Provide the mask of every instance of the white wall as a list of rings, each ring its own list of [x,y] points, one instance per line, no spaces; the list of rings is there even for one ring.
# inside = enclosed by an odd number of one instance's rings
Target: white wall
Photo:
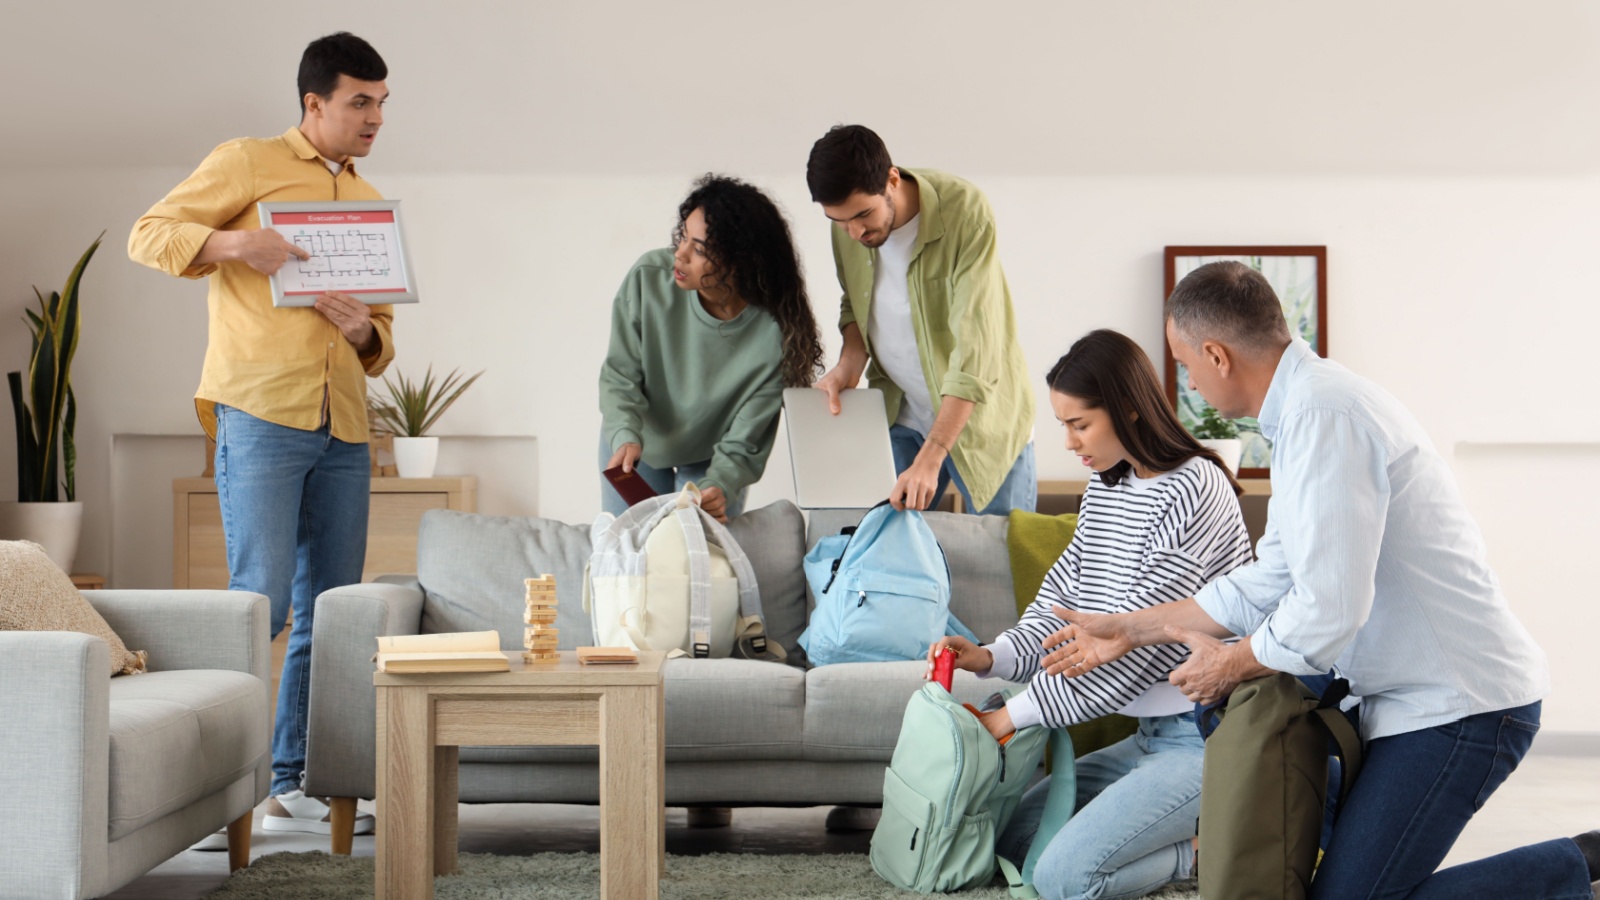
[[[1129,333],[1160,361],[1161,247],[1172,243],[1327,244],[1331,355],[1384,384],[1412,409],[1456,468],[1514,607],[1551,656],[1556,687],[1545,708],[1547,729],[1600,734],[1587,640],[1600,626],[1581,566],[1597,532],[1589,520],[1600,499],[1600,450],[1548,443],[1597,442],[1588,353],[1600,317],[1590,276],[1600,223],[1592,68],[1599,40],[1584,4],[1549,4],[1539,17],[1436,18],[1360,3],[1338,20],[1261,4],[1227,4],[1200,18],[1186,7],[1125,4],[1114,14],[1086,4],[1012,4],[1002,25],[980,22],[963,77],[933,76],[963,107],[924,93],[864,94],[860,81],[891,83],[900,47],[959,41],[968,6],[929,4],[927,16],[830,43],[826,3],[799,20],[710,3],[679,15],[483,4],[436,23],[423,3],[386,4],[384,18],[320,16],[315,25],[277,22],[243,40],[235,104],[229,78],[202,79],[185,88],[205,103],[155,98],[151,74],[183,54],[144,55],[140,46],[174,48],[173,17],[212,6],[171,2],[140,18],[113,11],[84,38],[94,49],[54,95],[16,85],[28,60],[64,46],[79,23],[39,5],[22,13],[33,39],[0,38],[0,123],[0,362],[12,369],[25,360],[28,286],[57,287],[83,246],[103,228],[109,235],[84,284],[84,333],[77,364],[81,494],[89,509],[79,569],[106,571],[111,563],[111,478],[138,478],[139,466],[111,464],[112,435],[194,433],[191,398],[205,345],[204,288],[131,264],[123,250],[129,225],[216,142],[235,133],[275,134],[291,124],[279,95],[305,39],[341,26],[369,35],[390,60],[396,100],[365,174],[408,209],[411,248],[426,301],[397,313],[398,367],[489,370],[439,426],[439,434],[534,436],[538,449],[526,463],[479,455],[482,495],[515,494],[526,511],[581,522],[597,507],[595,379],[615,286],[640,252],[665,243],[676,203],[699,170],[730,170],[771,190],[792,217],[832,357],[835,293],[825,222],[806,197],[801,170],[809,142],[835,120],[862,119],[880,130],[905,164],[951,168],[980,184],[993,200],[1030,371],[1040,375],[1083,330],[1106,325]],[[1040,390],[1040,477],[1072,478],[1082,471],[1064,452]],[[766,479],[752,491],[753,504],[792,495],[781,437]],[[1278,67],[1264,74],[1238,64],[1235,41]],[[0,440],[0,473],[15,464],[10,439]],[[1360,17],[1383,14],[1388,28],[1371,31]],[[509,52],[532,25],[530,53]],[[1249,101],[1252,84],[1273,103]]]

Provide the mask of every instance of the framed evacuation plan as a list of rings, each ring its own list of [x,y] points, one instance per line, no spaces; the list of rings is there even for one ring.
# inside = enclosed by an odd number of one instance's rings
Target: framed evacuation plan
[[[311,254],[310,259],[291,258],[270,278],[274,307],[311,306],[322,292],[341,291],[369,304],[418,302],[418,297],[405,242],[399,201],[264,202],[258,203],[261,227],[275,228],[285,239]]]
[[[1321,357],[1328,355],[1326,257],[1326,246],[1167,246],[1164,253],[1165,275],[1163,303],[1183,277],[1203,264],[1228,260],[1243,262],[1264,275],[1281,302],[1291,335],[1303,338]],[[1164,373],[1168,397],[1184,427],[1192,431],[1209,407],[1205,400],[1188,386],[1188,372],[1176,363],[1169,348],[1163,341],[1165,361]],[[1262,436],[1254,418],[1235,420],[1243,446],[1239,474],[1240,478],[1264,478],[1270,473],[1271,446]]]

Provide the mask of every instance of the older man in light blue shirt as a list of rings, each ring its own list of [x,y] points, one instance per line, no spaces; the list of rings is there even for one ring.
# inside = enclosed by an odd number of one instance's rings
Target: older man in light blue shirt
[[[1467,822],[1529,750],[1550,680],[1545,655],[1510,611],[1449,468],[1414,418],[1387,392],[1290,338],[1277,298],[1263,276],[1240,263],[1220,262],[1198,268],[1176,287],[1167,305],[1167,339],[1194,386],[1226,418],[1256,415],[1273,448],[1273,499],[1257,562],[1210,583],[1191,599],[1121,616],[1089,616],[1062,611],[1061,647],[1043,660],[1049,671],[1079,674],[1136,646],[1183,641],[1193,654],[1170,678],[1197,703],[1219,701],[1245,680],[1278,671],[1307,676],[1334,671],[1351,682],[1367,760],[1340,814],[1312,886],[1312,898],[1395,897],[1594,897],[1590,883],[1600,879],[1600,832],[1547,841],[1435,873]],[[1231,645],[1218,638],[1244,635]]]

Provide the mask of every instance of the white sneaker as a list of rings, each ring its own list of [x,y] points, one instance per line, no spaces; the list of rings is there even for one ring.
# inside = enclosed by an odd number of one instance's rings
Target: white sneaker
[[[331,812],[327,803],[322,799],[306,795],[299,789],[269,798],[267,810],[262,821],[263,831],[309,833],[326,835],[331,834]],[[374,830],[375,820],[373,814],[357,812],[353,834],[370,834]]]

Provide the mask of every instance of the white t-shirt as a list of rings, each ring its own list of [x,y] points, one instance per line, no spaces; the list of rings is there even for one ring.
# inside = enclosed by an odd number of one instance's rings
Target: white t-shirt
[[[868,326],[868,336],[873,354],[880,368],[905,394],[896,423],[914,430],[925,437],[931,429],[935,415],[932,398],[923,370],[912,321],[907,282],[909,266],[917,238],[920,213],[894,231],[878,249],[874,272],[874,287]]]

